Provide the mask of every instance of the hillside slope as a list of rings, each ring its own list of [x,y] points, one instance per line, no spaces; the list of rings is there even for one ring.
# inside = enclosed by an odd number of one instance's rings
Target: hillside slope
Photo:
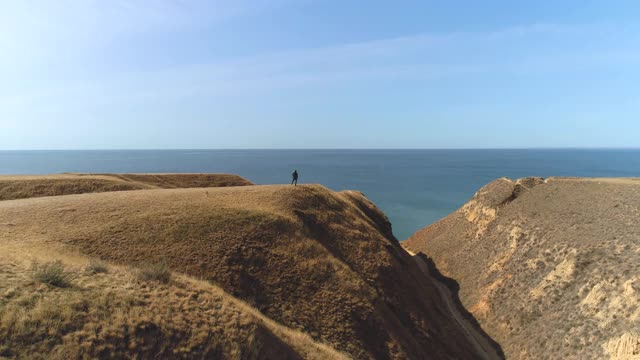
[[[512,181],[503,177],[480,189],[469,202],[453,214],[418,232],[402,244],[409,251],[426,254],[444,274],[459,282],[461,301],[475,316],[487,332],[501,344],[508,358],[519,359],[599,359],[608,357],[612,359],[638,359],[640,353],[640,179],[617,179],[529,178]]]
[[[18,258],[36,250],[95,257],[125,266],[147,262],[166,261],[172,270],[194,279],[200,279],[249,304],[270,319],[290,330],[307,334],[313,344],[325,344],[354,358],[398,359],[496,358],[495,354],[479,353],[478,347],[452,318],[449,307],[443,300],[435,283],[400,246],[393,236],[387,217],[360,193],[348,191],[337,193],[318,185],[292,186],[273,185],[198,189],[153,190],[74,195],[6,201],[0,202],[0,247],[11,248]]]
[[[117,191],[170,188],[191,188],[237,186],[253,185],[250,181],[236,175],[224,174],[58,174],[56,175],[0,176],[0,200],[10,200],[37,197]]]
[[[29,246],[1,243],[0,249],[0,359],[70,359],[93,358],[232,359],[347,359],[345,355],[314,341],[307,335],[277,324],[246,304],[232,297],[216,286],[184,276],[174,275],[169,283],[140,280],[136,269],[100,264],[104,269],[97,273],[89,272],[94,261],[78,254],[70,255],[45,246]],[[70,286],[62,288],[43,284],[34,279],[32,265],[35,261],[42,264],[53,259],[63,261],[65,272],[74,276]]]

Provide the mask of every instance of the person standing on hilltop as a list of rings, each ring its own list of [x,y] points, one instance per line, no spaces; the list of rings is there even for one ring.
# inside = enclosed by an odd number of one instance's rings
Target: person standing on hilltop
[[[297,186],[298,176],[299,176],[297,170],[294,170],[293,174],[292,172],[292,180],[291,184]]]

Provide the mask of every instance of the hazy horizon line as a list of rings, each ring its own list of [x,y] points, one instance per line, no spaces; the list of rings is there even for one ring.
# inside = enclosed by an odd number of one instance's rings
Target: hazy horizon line
[[[449,148],[87,148],[65,149],[0,149],[3,152],[17,152],[21,151],[26,152],[49,151],[47,152],[64,151],[384,151],[406,151],[437,150],[640,150],[640,146],[634,147],[624,147],[604,146],[586,147],[583,146],[579,147],[487,147]]]

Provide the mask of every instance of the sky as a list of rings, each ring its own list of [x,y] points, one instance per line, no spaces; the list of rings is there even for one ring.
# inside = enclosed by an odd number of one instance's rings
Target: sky
[[[617,1],[564,0],[560,1],[466,0],[369,1],[271,0],[139,0],[0,0],[0,149],[107,149],[434,148],[629,147],[640,147],[640,1]]]

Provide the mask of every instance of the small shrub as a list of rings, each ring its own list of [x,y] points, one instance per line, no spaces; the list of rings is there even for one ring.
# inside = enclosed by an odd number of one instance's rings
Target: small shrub
[[[85,270],[86,272],[91,274],[106,273],[108,272],[108,267],[106,263],[100,260],[91,260],[89,264],[86,266]]]
[[[32,275],[33,279],[39,282],[58,287],[71,287],[71,282],[75,277],[73,273],[65,271],[65,267],[62,261],[58,260],[54,262],[49,262],[42,264],[35,262],[32,265]]]
[[[15,356],[11,349],[8,345],[1,344],[0,347],[0,356],[3,357],[10,357]]]
[[[171,278],[171,272],[168,265],[166,261],[162,261],[160,262],[143,264],[140,268],[138,272],[138,276],[141,280],[150,281],[157,281],[163,283],[168,283]]]

